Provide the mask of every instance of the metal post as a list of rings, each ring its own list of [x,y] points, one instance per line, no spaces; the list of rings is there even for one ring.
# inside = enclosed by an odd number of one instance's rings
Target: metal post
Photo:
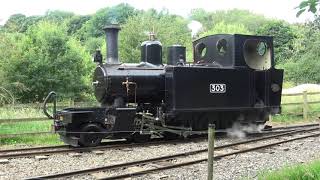
[[[211,180],[213,179],[213,169],[214,153],[214,143],[215,129],[215,125],[213,124],[209,124],[208,129],[208,178],[206,179]]]
[[[308,118],[308,104],[307,95],[307,91],[303,91],[303,116],[304,120],[307,120]]]

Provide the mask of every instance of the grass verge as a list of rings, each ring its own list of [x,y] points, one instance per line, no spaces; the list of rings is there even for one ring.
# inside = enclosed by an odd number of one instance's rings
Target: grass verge
[[[306,164],[301,165],[303,164],[292,166],[288,166],[276,171],[271,171],[262,173],[259,177],[258,179],[263,180],[311,180],[320,179],[320,160],[317,160]]]
[[[24,145],[37,145],[41,146],[48,145],[59,145],[64,144],[59,140],[59,136],[55,134],[46,134],[42,135],[32,135],[16,137],[5,138],[1,138],[0,141],[0,145],[15,145],[19,144]]]
[[[35,121],[33,122],[24,122],[10,123],[6,123],[0,124],[0,135],[3,134],[11,134],[22,133],[41,132],[45,132],[50,131],[50,126],[51,128],[52,121]],[[10,145],[16,144],[37,145],[52,145],[61,144],[58,135],[52,134],[41,134],[39,135],[28,135],[13,137],[4,137],[0,138],[0,145]]]
[[[33,121],[31,122],[26,122],[4,123],[0,123],[0,134],[13,134],[22,133],[41,132],[50,131],[51,127],[52,121]],[[18,144],[23,145],[51,145],[62,144],[59,139],[58,135],[52,134],[43,134],[39,135],[28,135],[13,137],[0,138],[0,146],[7,145],[14,145]],[[0,119],[12,119],[27,118],[40,117],[44,117],[41,108],[19,107],[2,107],[0,110]]]

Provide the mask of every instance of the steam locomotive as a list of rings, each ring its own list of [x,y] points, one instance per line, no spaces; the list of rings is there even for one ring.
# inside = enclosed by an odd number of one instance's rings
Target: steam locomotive
[[[50,93],[46,99],[44,105],[45,113],[54,120],[54,129],[65,143],[75,146],[95,146],[101,143],[102,138],[119,139],[126,139],[141,142],[148,140],[152,134],[158,135],[168,138],[175,138],[179,136],[187,136],[206,132],[209,123],[214,123],[217,129],[223,129],[231,127],[235,122],[243,124],[263,124],[267,121],[270,114],[280,113],[281,94],[283,78],[283,69],[275,69],[272,37],[262,36],[220,34],[207,36],[193,41],[193,63],[186,63],[186,47],[179,45],[174,45],[167,47],[167,64],[162,63],[162,44],[152,34],[149,40],[141,43],[141,62],[137,64],[119,62],[118,53],[118,33],[121,28],[117,25],[110,25],[105,27],[107,46],[106,64],[103,60],[101,52],[97,51],[94,56],[94,62],[98,63],[93,75],[93,86],[96,99],[101,105],[100,107],[80,108],[67,108],[60,111],[55,110],[52,116],[47,113],[46,108],[47,101],[56,93]]]

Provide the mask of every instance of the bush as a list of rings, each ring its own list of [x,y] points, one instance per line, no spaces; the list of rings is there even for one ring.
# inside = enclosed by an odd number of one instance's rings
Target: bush
[[[8,69],[10,75],[10,81],[22,83],[28,89],[22,92],[14,92],[22,102],[35,101],[42,101],[49,91],[54,90],[64,97],[74,98],[79,97],[89,89],[89,75],[94,64],[90,62],[90,56],[80,44],[77,40],[71,37],[67,36],[67,29],[55,23],[43,21],[31,27],[27,32],[25,37],[21,41],[22,47],[21,58],[12,60],[11,64],[12,68]]]

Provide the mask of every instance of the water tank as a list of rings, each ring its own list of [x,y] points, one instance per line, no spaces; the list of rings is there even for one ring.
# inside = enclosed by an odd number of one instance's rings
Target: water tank
[[[186,61],[186,47],[185,47],[181,45],[171,45],[173,46],[169,46],[168,49],[167,64],[170,65],[175,65],[184,64]]]
[[[156,65],[161,65],[162,63],[162,45],[160,41],[144,41],[141,45],[141,62],[147,62]]]

